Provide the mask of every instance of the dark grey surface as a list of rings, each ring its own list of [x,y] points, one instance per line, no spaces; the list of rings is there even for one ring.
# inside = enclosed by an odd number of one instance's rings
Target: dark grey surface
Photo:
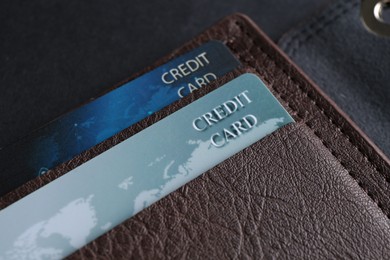
[[[368,32],[364,27],[359,17],[360,7],[360,0],[339,0],[321,15],[286,35],[280,40],[279,44],[287,53],[370,137],[386,154],[390,157],[390,38],[380,37]]]
[[[106,90],[113,85],[150,64],[199,33],[224,16],[236,12],[246,13],[267,33],[275,40],[290,28],[323,8],[331,0],[301,0],[221,1],[101,1],[51,1],[47,0],[23,1],[0,1],[0,147],[10,144],[51,120]]]

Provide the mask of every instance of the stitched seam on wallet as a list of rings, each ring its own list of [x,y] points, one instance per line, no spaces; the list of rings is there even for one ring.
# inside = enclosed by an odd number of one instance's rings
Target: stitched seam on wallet
[[[259,44],[255,44],[255,48],[260,52],[265,54],[270,61],[274,62],[275,66],[280,71],[295,85],[296,85],[301,92],[305,93],[313,105],[317,107],[329,120],[329,122],[339,130],[350,144],[357,149],[358,152],[371,164],[371,168],[374,172],[378,173],[382,176],[385,177],[384,175],[368,155],[367,155],[355,144],[351,141],[351,137],[346,133],[343,127],[337,125],[331,117],[331,116],[326,113],[324,108],[320,107],[318,103],[313,99],[305,89],[303,89],[301,85],[292,78],[288,76],[287,72],[272,58],[270,56]],[[378,198],[375,198],[374,194],[373,194],[363,187],[363,183],[356,178],[346,166],[346,165],[339,157],[330,147],[326,145],[326,141],[322,139],[318,132],[314,130],[310,124],[304,120],[302,120],[306,126],[313,130],[313,133],[321,140],[323,144],[340,163],[343,167],[348,173],[357,183],[361,188],[371,199],[378,207],[385,216],[390,220],[390,216],[384,211],[383,207]],[[243,25],[238,21],[236,21],[236,24],[242,32],[244,32],[253,43],[256,43],[255,39],[249,32],[245,30]],[[298,111],[290,106],[288,101],[283,97],[279,91],[272,87],[272,89],[278,93],[280,98],[283,100],[292,111],[298,114]],[[249,52],[251,60],[255,60],[254,55],[251,50]],[[257,72],[261,73],[258,68],[255,68]],[[297,115],[298,118],[303,119]]]
[[[352,4],[352,0],[348,1],[342,1],[336,4],[324,14],[314,21],[308,25],[304,27],[294,35],[285,43],[285,47],[282,48],[287,52],[289,56],[294,57],[298,49],[304,45],[308,41],[313,38],[314,35],[318,35],[327,27],[332,24],[359,4],[357,0]],[[296,41],[296,45],[290,46]]]

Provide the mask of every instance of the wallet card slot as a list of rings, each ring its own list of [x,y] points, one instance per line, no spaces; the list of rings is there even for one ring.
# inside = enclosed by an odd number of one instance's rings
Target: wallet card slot
[[[388,247],[390,228],[386,218],[349,175],[347,171],[305,124],[295,123],[285,126],[219,164],[173,193],[123,223],[121,228],[132,231],[117,241],[118,230],[113,230],[71,256],[76,258],[89,253],[91,249],[103,257],[110,253],[103,250],[103,245],[110,244],[111,250],[136,258],[141,256],[151,258],[162,252],[167,257],[184,255],[188,257],[195,256],[202,258],[210,257],[208,247],[212,248],[215,255],[224,258],[241,258],[243,253],[239,248],[249,248],[255,252],[261,252],[266,259],[277,254],[284,259],[285,253],[304,248],[313,255],[318,248],[331,252],[337,244],[354,243],[375,234],[379,242],[363,246],[357,253],[368,255],[381,249]],[[155,249],[144,252],[142,244],[148,240],[148,247]],[[340,257],[350,256],[351,251],[338,251]],[[303,236],[311,241],[305,244],[299,239]],[[332,237],[332,243],[322,244],[328,237]],[[207,237],[201,232],[207,229]],[[156,236],[168,239],[152,239]],[[364,222],[364,229],[358,224]],[[207,248],[200,246],[207,244]],[[323,247],[314,246],[319,244]]]

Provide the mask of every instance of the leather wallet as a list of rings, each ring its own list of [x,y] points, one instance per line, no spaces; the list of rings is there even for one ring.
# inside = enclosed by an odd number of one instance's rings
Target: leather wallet
[[[0,209],[8,205],[165,117],[227,82],[246,72],[257,74],[296,121],[278,130],[221,163],[74,253],[70,258],[81,259],[105,259],[132,258],[136,259],[183,258],[215,259],[234,258],[358,258],[373,259],[390,257],[390,213],[389,188],[390,172],[389,161],[377,148],[335,104],[283,54],[275,44],[247,17],[237,14],[225,18],[185,45],[159,61],[144,72],[210,40],[218,40],[224,43],[241,62],[241,67],[125,130],[109,139],[10,193],[0,199]]]

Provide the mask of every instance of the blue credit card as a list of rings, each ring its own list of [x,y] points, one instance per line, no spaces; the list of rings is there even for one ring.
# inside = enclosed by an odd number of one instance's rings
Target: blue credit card
[[[285,125],[294,122],[291,117],[257,76],[253,74],[244,74],[147,128],[71,171],[6,208],[0,211],[0,259],[23,259],[31,257],[42,259],[55,259],[63,258],[170,193],[216,165]]]
[[[0,195],[4,194],[60,164],[67,161],[137,122],[179,99],[206,85],[217,78],[237,68],[240,64],[225,45],[217,41],[211,41],[131,81],[79,108],[53,121],[26,138],[13,145],[0,150]]]

